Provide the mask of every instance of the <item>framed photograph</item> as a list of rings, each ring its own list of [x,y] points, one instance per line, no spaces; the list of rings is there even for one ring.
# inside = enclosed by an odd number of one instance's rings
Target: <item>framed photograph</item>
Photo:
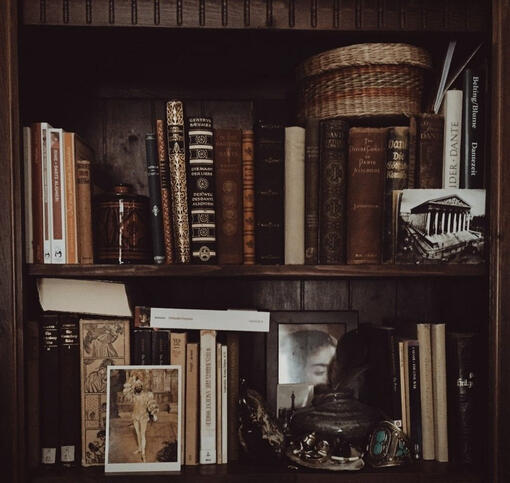
[[[344,334],[358,328],[358,313],[354,311],[327,311],[293,312],[271,312],[270,331],[268,335],[267,352],[267,398],[270,411],[276,415],[277,401],[277,384],[309,384],[313,386],[327,383],[330,365],[335,355],[337,343]]]
[[[277,384],[277,415],[280,415],[281,410],[285,410],[303,408],[310,405],[314,395],[314,388],[313,384],[302,383],[298,384]]]
[[[175,472],[180,471],[181,461],[181,417],[180,396],[182,389],[182,379],[180,366],[165,365],[167,366],[109,366],[107,380],[107,403],[105,473],[136,473],[140,472],[157,473]]]

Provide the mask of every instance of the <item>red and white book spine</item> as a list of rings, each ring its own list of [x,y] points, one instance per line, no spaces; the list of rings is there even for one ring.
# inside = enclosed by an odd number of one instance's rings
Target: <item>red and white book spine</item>
[[[221,439],[222,443],[222,459],[221,463],[225,464],[228,463],[228,388],[228,358],[227,345],[221,345],[221,352],[222,365],[221,376],[221,396],[222,406],[221,417],[222,415],[221,424],[221,431],[222,435]]]
[[[50,144],[49,133],[50,125],[46,123],[40,123],[41,147],[41,164],[42,190],[42,206],[43,244],[43,259],[44,263],[52,263],[52,248],[51,244],[52,220],[51,187],[51,167]]]
[[[58,128],[52,128],[48,130],[48,156],[50,164],[49,189],[51,204],[51,231],[50,235],[51,251],[51,263],[55,263],[62,264],[66,263],[66,206],[65,197],[64,164],[63,130]]]
[[[200,333],[200,443],[199,464],[216,464],[216,330],[201,330]]]
[[[25,257],[27,263],[34,263],[34,243],[33,220],[32,197],[32,159],[31,136],[31,127],[23,127],[23,145],[24,179],[24,203],[25,225]]]

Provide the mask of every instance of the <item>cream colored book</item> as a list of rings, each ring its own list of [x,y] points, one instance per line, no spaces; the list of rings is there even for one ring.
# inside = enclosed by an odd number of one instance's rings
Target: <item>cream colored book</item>
[[[216,330],[201,330],[200,333],[200,437],[200,447],[199,460],[200,464],[216,464],[216,356]]]
[[[221,343],[217,343],[216,346],[216,423],[216,446],[217,450],[216,455],[216,463],[221,465],[222,461],[222,427],[221,423],[222,419],[222,360]]]
[[[222,439],[221,437],[222,445],[222,459],[221,463],[225,464],[228,463],[228,352],[227,345],[221,345],[221,392],[222,402],[221,425]]]
[[[183,333],[171,332],[170,337],[170,361],[171,365],[177,365],[181,367],[182,381],[182,387],[186,388],[186,356],[187,334]],[[184,395],[185,391],[182,391],[180,404],[181,410],[181,427],[185,428],[185,412]],[[185,431],[181,431],[181,461],[185,461]]]
[[[445,324],[431,324],[432,367],[433,381],[434,409],[435,450],[435,459],[440,462],[448,462],[448,443],[447,398],[446,365]]]

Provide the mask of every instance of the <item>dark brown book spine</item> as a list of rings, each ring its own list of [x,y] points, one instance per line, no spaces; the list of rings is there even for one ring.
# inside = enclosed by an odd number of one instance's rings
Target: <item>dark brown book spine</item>
[[[417,121],[415,116],[411,116],[409,123],[409,129],[408,170],[408,180],[407,187],[410,189],[416,188],[416,167],[417,145]]]
[[[284,264],[284,258],[284,133],[283,124],[258,121],[256,125],[255,136],[255,223],[256,262],[262,264]]]
[[[242,130],[242,158],[243,180],[243,237],[244,259],[244,264],[251,265],[255,263],[255,210],[254,171],[254,134],[252,130]]]
[[[217,230],[218,260],[219,264],[243,264],[243,240],[242,183],[242,154],[241,147],[242,141],[241,130],[233,129],[215,129],[216,176],[216,197],[218,209],[217,214]]]
[[[172,205],[174,236],[177,263],[190,263],[190,237],[188,207],[187,192],[187,182],[185,158],[184,108],[181,101],[168,101],[166,105],[167,123],[167,136]]]
[[[417,178],[416,187],[425,189],[442,188],[443,162],[443,149],[444,119],[442,115],[430,114],[426,113],[419,116],[417,120],[418,124],[418,143],[417,166],[416,170]]]
[[[34,470],[39,467],[41,460],[40,433],[40,376],[39,372],[40,362],[40,325],[38,320],[27,320],[25,324],[24,339],[24,344],[26,371],[26,380],[25,389],[28,395],[26,410],[26,433],[30,435],[30,443],[27,447],[27,465],[30,470]]]
[[[346,237],[345,233],[346,227],[345,218],[347,150],[348,125],[346,121],[337,119],[320,122],[320,203],[319,216],[320,224],[319,247],[319,263],[324,264],[344,264],[346,259]]]
[[[306,124],[305,141],[305,264],[316,265],[319,260],[319,177],[320,170],[319,157],[319,120],[313,119],[309,119]]]
[[[235,332],[227,332],[227,346],[228,400],[228,462],[239,460],[239,439],[238,434],[239,416],[238,412],[239,396],[239,334]]]
[[[393,262],[394,257],[393,250],[393,239],[394,235],[393,230],[393,190],[402,190],[408,187],[408,164],[409,142],[409,127],[391,127],[388,131],[387,153],[385,175],[384,208],[383,254],[383,262]]]
[[[158,157],[160,176],[161,198],[164,243],[165,251],[165,264],[173,263],[174,259],[173,250],[172,231],[171,214],[172,216],[171,203],[170,180],[169,168],[165,138],[164,125],[164,120],[157,120],[156,125],[156,129]]]
[[[59,460],[58,448],[60,443],[59,430],[60,413],[59,402],[59,354],[58,341],[59,337],[58,328],[58,315],[44,314],[41,319],[40,374],[40,406],[41,424],[40,428],[41,448],[41,463],[44,465],[55,465]]]
[[[151,333],[152,337],[151,344],[151,349],[152,365],[165,365],[170,364],[170,332],[165,329],[160,329],[156,330],[152,330]]]
[[[43,246],[43,198],[42,189],[43,191],[42,180],[41,125],[40,123],[36,123],[31,126],[32,152],[31,160],[32,164],[32,205],[33,235],[34,257],[34,263],[44,263]]]
[[[382,250],[382,236],[383,202],[387,131],[387,128],[352,128],[349,132],[349,152],[347,182],[347,264],[377,264],[381,262]]]
[[[59,333],[59,404],[60,412],[59,416],[60,424],[60,461],[64,466],[75,466],[79,462],[81,436],[80,413],[80,404],[81,400],[80,389],[80,362],[79,329],[78,319],[70,315],[60,316]]]
[[[152,337],[155,332],[149,328],[134,328],[132,334],[133,334],[132,355],[132,363],[135,365],[149,365],[153,363],[152,356]],[[159,362],[155,363],[159,365]]]

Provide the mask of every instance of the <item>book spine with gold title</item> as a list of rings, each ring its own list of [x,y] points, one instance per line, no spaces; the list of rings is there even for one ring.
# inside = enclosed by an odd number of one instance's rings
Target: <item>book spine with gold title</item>
[[[244,264],[251,265],[255,263],[255,215],[254,162],[254,135],[253,130],[242,130],[242,161],[243,183],[243,246]]]

